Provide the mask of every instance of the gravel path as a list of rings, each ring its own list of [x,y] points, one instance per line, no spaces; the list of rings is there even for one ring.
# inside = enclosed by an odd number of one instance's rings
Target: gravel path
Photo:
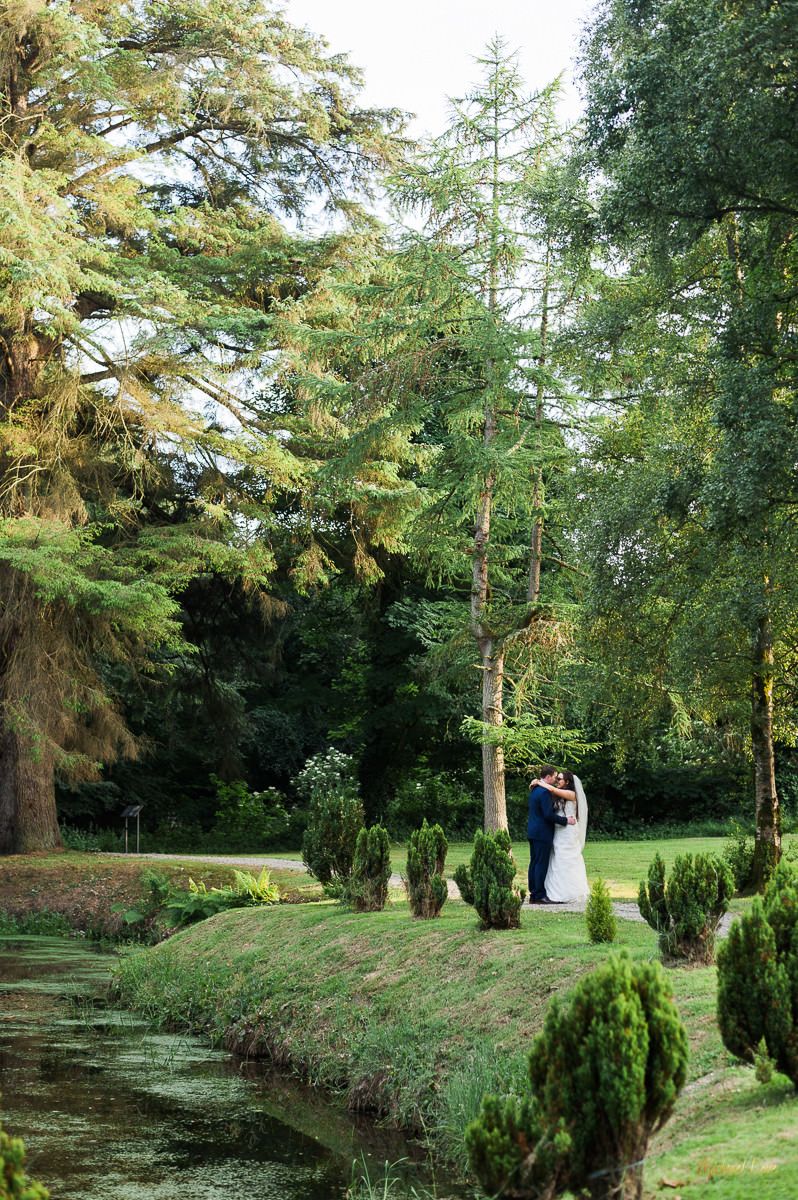
[[[285,870],[304,873],[304,868],[300,860],[266,856],[233,856],[157,854],[148,852],[137,857],[158,860],[170,860],[191,861],[260,869],[264,867],[268,869]],[[586,903],[580,902],[546,905],[531,905],[525,900],[524,909],[534,908],[538,913],[575,912],[584,912]],[[612,905],[617,916],[622,919],[643,922],[635,901],[615,901]],[[727,912],[718,929],[719,936],[725,936],[735,915]],[[403,886],[402,878],[397,872],[390,876],[390,887],[399,888]],[[459,898],[459,891],[453,880],[448,880],[448,892],[450,898]]]

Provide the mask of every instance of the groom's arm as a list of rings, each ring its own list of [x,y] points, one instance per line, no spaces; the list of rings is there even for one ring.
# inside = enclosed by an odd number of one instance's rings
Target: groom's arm
[[[569,823],[567,817],[563,814],[559,813],[555,810],[549,792],[544,790],[545,794],[541,799],[541,809],[544,819],[550,824],[556,824],[565,826]]]

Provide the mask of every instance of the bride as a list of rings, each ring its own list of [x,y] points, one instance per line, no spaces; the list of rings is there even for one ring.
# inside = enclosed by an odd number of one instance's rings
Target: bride
[[[536,781],[557,797],[566,816],[576,816],[576,824],[555,827],[553,848],[545,881],[545,893],[552,901],[561,903],[586,900],[589,892],[586,870],[582,852],[585,844],[588,812],[586,796],[580,779],[569,771],[562,771],[557,776],[554,785],[540,780]]]

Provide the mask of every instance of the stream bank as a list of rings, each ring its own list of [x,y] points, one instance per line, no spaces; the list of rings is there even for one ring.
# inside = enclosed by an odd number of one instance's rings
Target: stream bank
[[[251,1200],[330,1200],[346,1196],[354,1162],[366,1161],[373,1178],[380,1175],[383,1163],[409,1159],[414,1150],[404,1140],[346,1112],[313,1089],[281,1075],[265,1063],[244,1062],[194,1036],[156,1031],[142,1017],[104,1003],[116,956],[61,938],[0,938],[0,1083],[3,1123],[27,1142],[29,1173],[46,1185],[58,1200],[173,1200],[178,1194],[186,1200]],[[424,1178],[420,1166],[413,1176]]]

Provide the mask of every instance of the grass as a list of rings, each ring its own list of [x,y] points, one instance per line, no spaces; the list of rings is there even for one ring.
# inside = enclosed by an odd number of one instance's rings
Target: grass
[[[146,877],[150,873],[166,876],[176,886],[188,887],[189,878],[205,882],[208,887],[228,885],[233,879],[233,867],[178,859],[155,862],[131,856],[126,858],[87,852],[65,852],[3,857],[0,872],[0,930],[7,932],[63,932],[71,930],[97,938],[117,938],[122,931],[122,915],[114,907],[135,908],[147,893]],[[271,877],[289,902],[320,898],[320,886],[306,876],[290,871],[271,871]]]
[[[607,884],[611,895],[616,899],[636,900],[640,881],[646,877],[649,865],[656,853],[660,854],[669,869],[677,856],[687,853],[722,853],[728,839],[723,837],[682,837],[670,839],[621,841],[588,841],[585,850],[585,858],[589,878],[602,877]],[[458,865],[469,860],[471,853],[471,843],[459,842],[450,844],[446,862],[446,874],[451,877]],[[518,868],[517,879],[526,885],[526,870],[529,858],[528,842],[513,842],[513,851]],[[397,843],[392,848],[392,870],[401,874],[406,870],[407,844]],[[297,851],[281,852],[279,857],[296,860],[301,870],[301,853]],[[798,835],[790,834],[784,836],[785,848],[798,844]]]
[[[184,932],[158,947],[126,958],[119,977],[122,997],[153,1019],[201,1032],[242,1052],[269,1056],[319,1085],[340,1090],[350,1106],[380,1113],[394,1123],[429,1135],[438,1151],[463,1169],[462,1135],[486,1090],[517,1090],[525,1085],[526,1051],[551,998],[603,960],[609,948],[590,945],[581,914],[523,912],[520,931],[479,933],[471,909],[451,901],[436,922],[413,921],[405,903],[394,903],[382,914],[352,914],[333,904],[229,912]],[[715,1021],[716,969],[672,969],[668,974],[691,1041],[690,1079],[670,1124],[653,1140],[647,1171],[647,1195],[679,1195],[684,1200],[783,1200],[798,1195],[798,1109],[794,1090],[779,1075],[767,1086],[757,1084],[751,1070],[735,1065],[721,1044]],[[656,935],[644,924],[620,920],[619,943],[637,960],[656,956]]]

